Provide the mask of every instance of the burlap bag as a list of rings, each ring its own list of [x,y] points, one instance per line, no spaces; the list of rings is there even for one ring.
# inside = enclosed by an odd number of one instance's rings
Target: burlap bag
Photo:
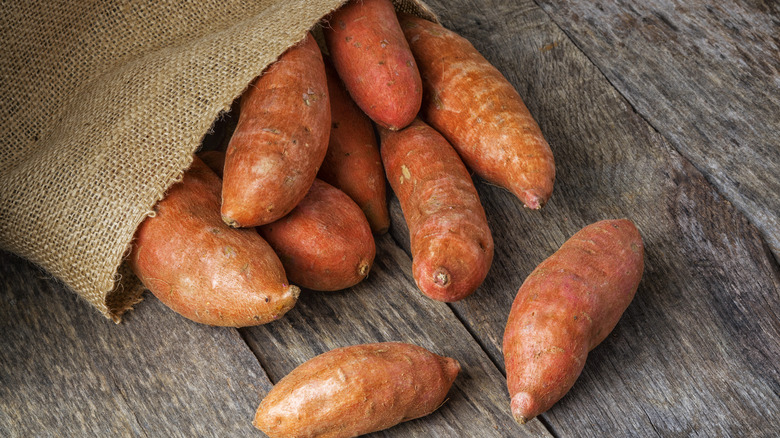
[[[206,0],[183,2],[172,0],[108,1],[90,0],[3,1],[0,17],[0,81],[3,115],[0,146],[0,246],[38,264],[115,321],[141,297],[143,289],[122,262],[135,231],[172,184],[178,181],[215,120],[259,73],[344,0]],[[412,0],[396,1],[397,8],[433,18],[425,4]]]

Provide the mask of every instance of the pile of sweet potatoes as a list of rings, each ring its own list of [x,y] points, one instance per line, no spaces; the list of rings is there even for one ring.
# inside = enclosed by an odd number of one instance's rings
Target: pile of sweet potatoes
[[[284,53],[251,84],[240,98],[237,124],[224,151],[203,152],[137,231],[130,259],[131,266],[147,288],[165,304],[187,318],[204,324],[239,327],[273,322],[294,307],[301,290],[333,291],[349,288],[368,276],[376,254],[374,235],[388,231],[387,182],[400,203],[410,234],[413,276],[420,291],[432,299],[448,302],[464,299],[476,291],[487,276],[494,256],[492,235],[470,171],[493,184],[506,188],[530,209],[541,209],[552,195],[555,167],[551,149],[514,87],[467,40],[433,22],[396,12],[390,0],[355,0],[323,19],[323,53],[311,33]],[[604,340],[632,299],[643,273],[643,242],[632,221],[605,220],[585,227],[527,276],[510,310],[503,343],[512,415],[522,423],[547,410],[571,388],[583,368],[588,351]],[[346,347],[312,358],[280,381],[261,403],[253,423],[270,436],[357,436],[425,415],[440,407],[460,369],[457,361],[406,343],[383,343]]]

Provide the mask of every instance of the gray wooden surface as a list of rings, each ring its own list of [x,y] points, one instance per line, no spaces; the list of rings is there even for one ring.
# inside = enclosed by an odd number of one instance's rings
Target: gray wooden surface
[[[476,181],[497,244],[494,264],[483,286],[471,297],[450,306],[421,297],[411,278],[406,229],[396,200],[391,201],[393,224],[390,235],[379,238],[376,264],[367,282],[338,293],[304,292],[296,308],[274,324],[240,330],[199,326],[169,311],[150,295],[116,326],[42,272],[14,255],[0,253],[0,436],[263,436],[250,426],[254,410],[271,385],[308,358],[337,346],[389,340],[409,341],[458,359],[464,367],[445,405],[434,414],[376,434],[380,436],[561,436],[777,436],[780,413],[780,269],[771,249],[778,255],[780,171],[778,8],[776,2],[672,2],[570,1],[428,0],[445,25],[465,36],[516,85],[555,153],[558,175],[552,201],[540,212],[529,211],[504,190]],[[509,306],[525,276],[580,227],[597,220],[627,216],[636,222],[646,243],[646,270],[635,299],[611,335],[592,352],[577,385],[551,410],[524,427],[514,424],[509,413],[500,348]]]
[[[723,196],[735,205],[762,231],[776,258],[780,260],[780,144],[780,8],[777,0],[698,1],[647,0],[639,2],[628,0],[537,0],[539,4],[552,20],[589,59],[638,113],[705,176]]]

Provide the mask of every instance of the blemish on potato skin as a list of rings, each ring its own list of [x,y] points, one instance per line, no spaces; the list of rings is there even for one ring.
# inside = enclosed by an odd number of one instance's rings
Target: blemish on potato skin
[[[411,178],[411,173],[409,169],[406,165],[402,165],[401,168],[401,172],[402,174],[400,178],[400,183],[403,184],[405,180],[410,180]]]
[[[303,94],[303,100],[306,106],[310,106],[317,101],[318,101],[320,96],[318,96],[316,92],[310,88],[305,92]]]
[[[443,108],[443,104],[440,98],[439,97],[438,92],[437,94],[433,94],[432,98],[434,106],[436,107],[436,109],[440,110]]]

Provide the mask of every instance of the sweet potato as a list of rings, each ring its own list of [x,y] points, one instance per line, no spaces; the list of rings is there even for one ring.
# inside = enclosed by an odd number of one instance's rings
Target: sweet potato
[[[241,97],[239,120],[227,149],[223,178],[222,209],[223,220],[232,227],[247,227],[269,223],[287,214],[305,195],[314,179],[326,153],[330,128],[330,107],[322,57],[319,48],[311,35],[307,35],[304,41],[289,49],[259,77]]]
[[[460,365],[455,359],[439,356],[417,345],[390,342],[353,346],[332,350],[308,361],[296,368],[275,385],[259,405],[253,424],[272,438],[317,437],[352,437],[388,428],[401,422],[428,415],[444,403],[446,395],[460,370]]]
[[[511,308],[503,339],[503,349],[513,416],[521,424],[547,410],[568,392],[582,371],[588,352],[604,340],[614,327],[634,296],[643,272],[644,247],[639,232],[629,219],[601,221],[587,226],[575,234],[528,276],[519,290]]]
[[[299,288],[288,283],[282,264],[271,248],[254,229],[242,230],[230,228],[222,222],[219,212],[220,180],[201,160],[195,157],[192,166],[185,174],[182,181],[174,185],[155,207],[156,215],[145,220],[137,230],[129,261],[134,272],[148,289],[161,301],[173,310],[194,321],[210,325],[239,327],[266,323],[277,319],[293,307],[299,294]]]
[[[382,160],[391,186],[399,200],[409,229],[413,262],[413,275],[418,286],[423,293],[432,299],[449,302],[459,300],[473,293],[485,278],[492,262],[494,245],[483,208],[468,171],[453,148],[440,134],[417,118],[408,128],[394,132],[380,128]]]
[[[332,291],[351,287],[367,277],[375,257],[376,249],[370,227],[365,216],[353,200],[339,189],[316,178],[307,195],[289,214],[278,220],[257,228],[259,232],[268,242],[280,258],[290,281],[309,290]],[[208,166],[218,174],[225,156],[218,151],[199,152],[202,157],[209,159]]]
[[[362,209],[373,231],[378,234],[384,234],[389,228],[389,214],[387,205],[385,177],[373,124],[351,99],[331,64],[326,61],[326,71],[331,108],[331,129],[327,154],[320,169],[318,177],[341,190],[352,198]]]
[[[539,127],[514,88],[467,40],[435,23],[405,14],[399,14],[399,20],[418,64],[423,83],[424,95],[420,117],[440,132],[456,149],[465,163],[481,177],[494,184],[507,188],[531,209],[540,209],[551,196],[555,177],[555,168],[552,152]]]
[[[290,280],[301,287],[314,290],[327,291],[339,290],[355,285],[368,275],[376,253],[374,238],[366,218],[356,203],[340,190],[316,178],[306,197],[289,214],[278,220],[259,228],[261,234],[278,254]]]
[[[401,129],[411,123],[420,109],[422,94],[421,79],[414,59],[398,22],[391,0],[353,0],[334,12],[327,20],[329,25],[324,28],[324,39],[337,71],[357,105],[376,123],[391,130]]]

